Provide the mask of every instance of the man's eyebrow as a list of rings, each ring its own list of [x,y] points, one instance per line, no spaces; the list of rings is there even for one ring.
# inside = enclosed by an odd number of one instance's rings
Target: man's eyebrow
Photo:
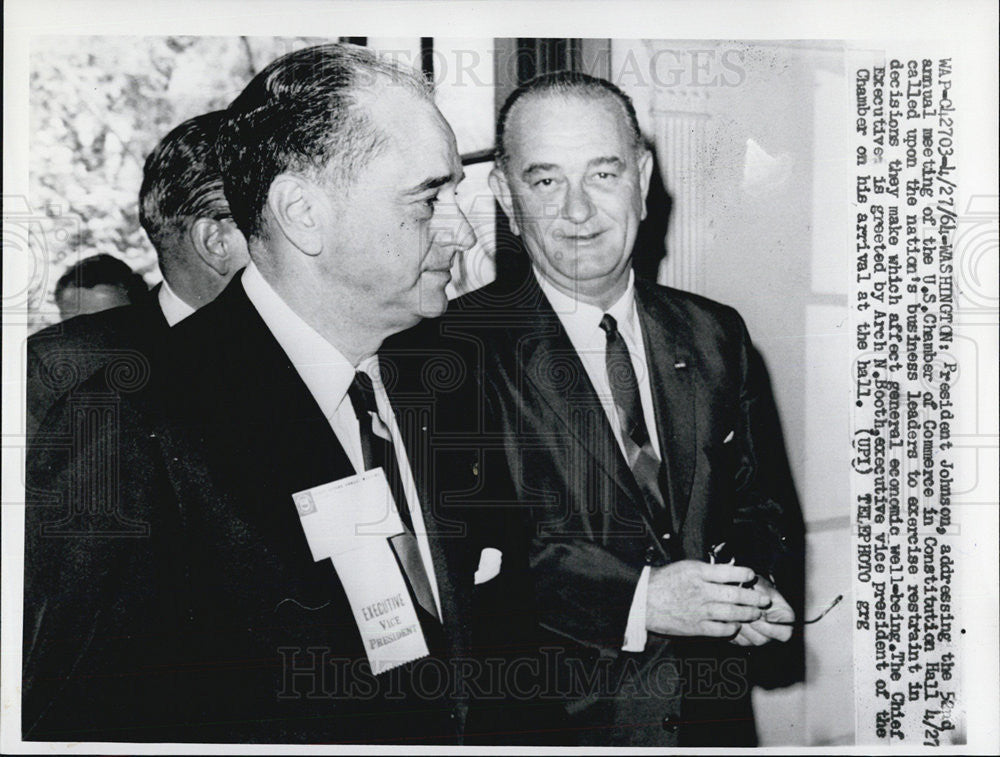
[[[620,170],[624,170],[626,167],[626,162],[618,156],[602,156],[591,160],[587,163],[589,167],[594,167],[604,165],[612,165]]]
[[[527,181],[534,175],[541,173],[551,172],[559,170],[558,165],[549,163],[531,163],[521,173],[522,180]],[[588,167],[592,168],[598,166],[612,165],[619,170],[624,170],[627,165],[623,159],[617,156],[601,156],[588,161]]]
[[[530,163],[521,173],[521,178],[526,181],[537,173],[545,173],[558,170],[560,168],[554,163]]]
[[[449,183],[460,183],[465,177],[464,172],[456,174],[451,174],[428,178],[418,184],[404,193],[406,195],[418,195],[436,189]]]

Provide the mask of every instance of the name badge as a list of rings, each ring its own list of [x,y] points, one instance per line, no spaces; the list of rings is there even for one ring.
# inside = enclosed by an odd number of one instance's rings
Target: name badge
[[[404,531],[383,471],[379,468],[292,494],[314,561],[330,558],[347,595],[372,671],[376,675],[428,655],[429,651],[405,580],[388,539]]]

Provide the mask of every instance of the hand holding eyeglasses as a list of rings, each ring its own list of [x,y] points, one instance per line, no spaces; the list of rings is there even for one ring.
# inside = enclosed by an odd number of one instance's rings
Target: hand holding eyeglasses
[[[786,641],[791,637],[793,627],[807,625],[818,622],[843,599],[843,595],[838,595],[822,613],[808,620],[796,620],[794,611],[769,579],[758,575],[750,582],[741,584],[741,588],[751,588],[770,599],[770,605],[764,610],[760,619],[742,624],[732,642],[742,646],[760,646],[772,640]],[[710,548],[706,559],[709,564],[719,564],[719,558],[725,547],[725,542]],[[730,563],[734,564],[735,560],[731,558]]]
[[[727,638],[738,632],[740,625],[760,619],[764,610],[772,603],[758,591],[740,586],[753,580],[754,574],[750,568],[723,564],[710,565],[698,560],[683,560],[651,569],[648,580],[646,613],[647,629],[655,633],[672,636],[702,636]]]
[[[794,611],[784,598],[767,578],[759,576],[751,588],[770,600],[770,604],[764,611],[760,619],[742,625],[732,641],[739,646],[760,646],[772,641],[786,642],[791,638],[795,617]]]

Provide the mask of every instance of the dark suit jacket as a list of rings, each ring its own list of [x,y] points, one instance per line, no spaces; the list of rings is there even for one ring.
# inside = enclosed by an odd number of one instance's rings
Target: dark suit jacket
[[[149,350],[168,333],[168,325],[159,306],[157,285],[139,303],[72,318],[39,331],[28,338],[26,353],[26,434],[30,442],[49,409],[61,396],[75,389],[107,365],[112,363],[115,367],[105,375],[112,384],[107,390],[137,391],[150,376]]]
[[[667,514],[648,511],[587,375],[563,327],[533,278],[497,283],[461,299],[448,317],[482,346],[485,400],[495,431],[506,439],[507,463],[529,520],[532,570],[541,626],[548,632],[557,691],[575,721],[563,743],[655,745],[698,744],[753,744],[755,733],[749,705],[745,654],[737,647],[721,642],[651,636],[643,654],[621,652],[628,613],[642,568],[682,559],[705,559],[709,548],[724,541],[738,562],[767,575],[784,552],[784,511],[757,476],[770,441],[759,431],[774,419],[761,417],[761,380],[750,357],[751,343],[736,311],[701,297],[636,280],[636,301],[647,352],[659,442],[668,468]]]
[[[435,381],[420,350],[410,350],[391,362],[390,392],[420,492],[443,609],[443,632],[427,634],[432,656],[373,678],[343,589],[330,561],[313,562],[292,501],[292,493],[353,474],[353,468],[315,401],[249,301],[237,278],[218,299],[170,331],[171,354],[154,367],[150,387],[134,395],[102,394],[106,376],[96,376],[53,408],[28,467],[28,525],[26,537],[23,728],[25,739],[174,741],[455,743],[465,732],[470,696],[465,685],[476,673],[471,657],[473,576],[482,546],[499,545],[499,527],[483,538],[464,516],[468,493],[481,491],[476,463],[465,446],[439,444],[435,435],[449,413],[465,413],[455,385]],[[518,562],[504,553],[505,570]]]

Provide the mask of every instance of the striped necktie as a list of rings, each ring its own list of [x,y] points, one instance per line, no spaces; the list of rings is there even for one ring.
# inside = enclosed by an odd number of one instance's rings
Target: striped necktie
[[[358,370],[348,390],[348,395],[359,423],[363,460],[366,470],[382,467],[405,531],[389,539],[419,605],[430,615],[440,622],[429,580],[420,555],[392,441],[390,430],[380,417],[371,378],[364,372]]]
[[[604,313],[599,325],[607,336],[605,357],[607,376],[617,413],[626,460],[642,494],[653,526],[659,534],[666,535],[671,533],[664,495],[666,488],[666,469],[652,445],[642,408],[638,383],[625,340],[619,333],[615,317]]]

